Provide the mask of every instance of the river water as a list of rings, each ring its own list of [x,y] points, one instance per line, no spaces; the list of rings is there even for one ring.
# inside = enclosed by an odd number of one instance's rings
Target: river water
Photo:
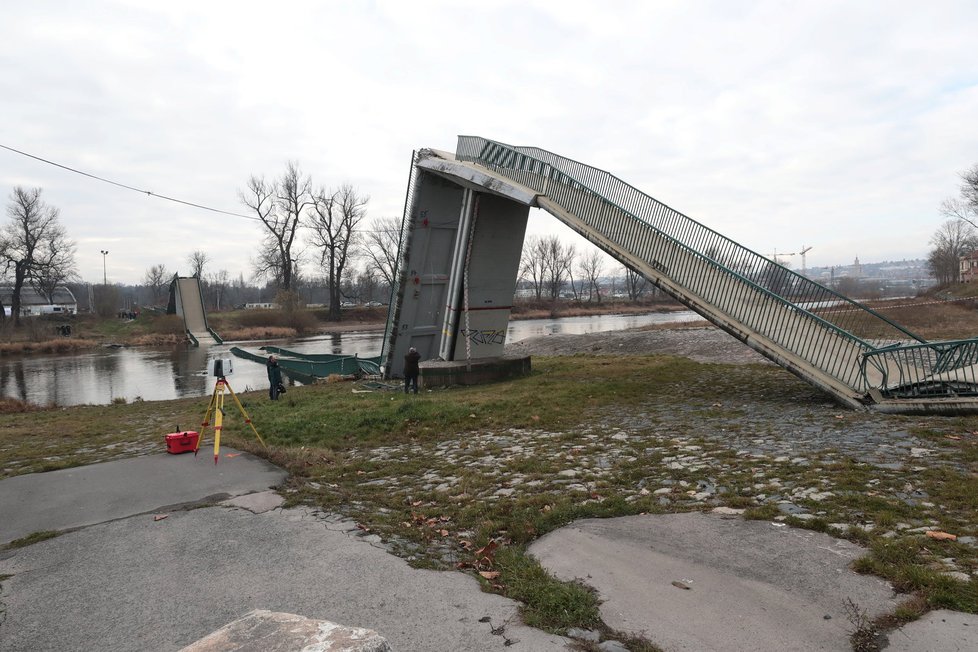
[[[43,354],[0,358],[0,395],[21,399],[35,404],[65,406],[83,404],[107,404],[117,400],[167,400],[176,398],[208,395],[213,392],[215,379],[207,374],[216,358],[233,358],[233,371],[227,378],[235,392],[267,388],[265,365],[233,357],[229,350],[234,345],[256,352],[261,345],[270,344],[306,353],[336,353],[375,356],[381,353],[383,333],[376,331],[340,333],[290,340],[234,342],[197,348],[182,346],[163,348],[152,347],[108,348],[67,355]],[[636,315],[605,315],[537,320],[513,320],[508,327],[507,343],[535,336],[558,333],[575,334],[626,329],[648,325],[700,320],[700,316],[690,311]]]

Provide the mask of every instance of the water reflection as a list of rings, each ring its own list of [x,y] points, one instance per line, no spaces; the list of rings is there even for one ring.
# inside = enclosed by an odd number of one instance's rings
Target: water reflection
[[[13,358],[7,356],[0,358],[0,394],[42,405],[108,404],[117,399],[167,400],[182,397],[209,395],[213,391],[215,379],[209,373],[215,358],[233,358],[233,372],[227,377],[235,392],[265,389],[268,383],[264,365],[234,358],[229,350],[234,342],[221,345],[191,347],[102,349],[70,355],[39,354]],[[699,316],[689,311],[640,315],[608,315],[537,320],[511,321],[506,340],[512,342],[534,336],[558,333],[574,334],[630,328],[652,324],[698,320]],[[333,333],[294,341],[254,342],[241,343],[242,347],[254,351],[264,344],[273,344],[304,353],[359,354],[363,357],[380,355],[383,337],[381,332]]]

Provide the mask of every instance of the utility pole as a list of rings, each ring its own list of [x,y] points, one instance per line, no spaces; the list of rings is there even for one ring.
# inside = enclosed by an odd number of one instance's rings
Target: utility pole
[[[106,268],[106,257],[109,252],[106,250],[100,250],[100,252],[103,256],[103,285],[107,285]]]

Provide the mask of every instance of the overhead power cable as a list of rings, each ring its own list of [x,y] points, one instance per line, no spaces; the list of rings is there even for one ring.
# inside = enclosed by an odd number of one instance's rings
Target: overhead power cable
[[[28,157],[65,170],[113,185],[149,196],[213,212],[251,220],[260,221],[258,217],[241,214],[214,208],[141,189],[76,169],[17,149],[1,144],[0,148]]]
[[[246,215],[214,208],[141,189],[76,169],[5,145],[0,144],[1,148],[74,173],[126,189],[142,194],[209,211],[222,214],[261,222],[262,220],[256,216]],[[380,233],[384,231],[366,229],[357,229],[362,233]]]

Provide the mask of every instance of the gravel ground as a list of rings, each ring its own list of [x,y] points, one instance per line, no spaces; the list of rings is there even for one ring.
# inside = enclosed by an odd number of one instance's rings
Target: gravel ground
[[[711,327],[636,329],[590,333],[582,335],[553,334],[528,338],[507,345],[505,353],[515,355],[571,355],[582,353],[613,355],[669,354],[682,356],[700,362],[737,364],[766,363],[770,364],[768,360],[732,336],[717,328]]]

